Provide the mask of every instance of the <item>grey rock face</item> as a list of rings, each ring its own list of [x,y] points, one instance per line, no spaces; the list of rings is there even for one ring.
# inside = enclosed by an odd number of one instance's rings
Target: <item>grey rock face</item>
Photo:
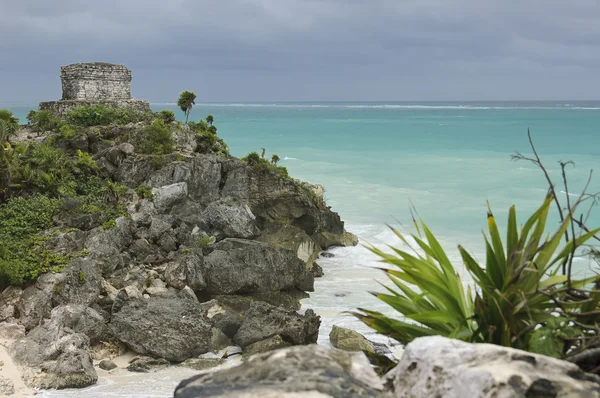
[[[52,305],[52,298],[56,291],[55,285],[58,277],[56,274],[49,273],[40,276],[36,284],[28,287],[24,290],[16,307],[20,316],[18,320],[28,331],[39,325],[41,320],[45,318],[49,318]]]
[[[101,291],[101,281],[102,279],[100,267],[97,262],[80,258],[73,259],[68,268],[63,272],[56,275],[55,285],[53,288],[53,305],[68,304],[80,304],[86,307],[96,302]]]
[[[9,352],[15,363],[26,367],[23,378],[28,386],[47,389],[80,388],[94,384],[98,380],[89,352],[89,339],[86,335],[74,332],[62,323],[63,318],[56,317],[56,312],[54,317],[45,325],[36,327],[24,338],[18,340],[10,346]]]
[[[180,362],[188,358],[210,351],[213,347],[213,328],[202,315],[202,309],[197,301],[187,299],[164,297],[151,297],[147,299],[135,299],[125,302],[118,311],[113,311],[110,327],[114,336],[126,344],[137,353],[150,355],[163,358],[172,361]]]
[[[314,278],[306,268],[305,264],[290,251],[259,242],[236,239],[227,239],[215,245],[215,250],[204,258],[203,275],[207,285],[206,291],[211,295],[270,292],[296,288],[305,291],[313,291]]]
[[[175,391],[175,398],[210,397],[266,398],[290,398],[311,397],[315,398],[334,397],[338,398],[381,397],[383,385],[372,369],[362,353],[349,353],[314,345],[293,347],[254,356],[247,362],[237,367],[200,375],[181,382]]]
[[[230,198],[226,198],[217,201],[210,204],[202,214],[204,228],[210,235],[215,236],[218,240],[225,237],[250,239],[258,236],[260,232],[256,224],[256,218],[248,206]]]
[[[26,332],[25,327],[19,324],[13,323],[4,322],[0,322],[0,339],[11,340],[15,340],[20,339],[24,337]]]
[[[401,360],[396,368],[387,375],[393,387],[391,397],[429,397],[442,396],[446,398],[460,398],[465,397],[480,398],[493,396],[498,398],[539,397],[600,397],[600,377],[584,373],[575,365],[565,361],[504,347],[488,344],[470,344],[457,340],[434,336],[416,339],[407,345]]]
[[[105,318],[97,311],[84,305],[75,305],[62,305],[54,308],[51,313],[51,319],[72,330],[77,333],[81,333],[87,336],[92,344],[96,343],[107,337],[108,331]]]
[[[202,290],[207,286],[202,274],[202,270],[204,259],[201,253],[192,253],[184,255],[178,259],[167,264],[165,272],[165,280],[169,286],[171,286],[177,289],[182,289],[186,286],[188,286],[195,291]]]
[[[138,357],[133,359],[127,369],[132,372],[148,373],[148,372],[161,370],[170,365],[169,361],[161,358],[142,357]]]
[[[305,314],[301,315],[293,311],[285,311],[284,309],[261,302],[253,302],[246,313],[239,329],[234,337],[234,342],[241,347],[244,348],[259,341],[278,335],[284,340],[293,345],[302,345],[316,343],[320,324],[320,317],[315,314],[311,309],[306,310]]]
[[[182,202],[186,199],[188,193],[187,182],[181,182],[172,184],[153,189],[153,193],[155,196],[154,203],[157,210],[161,212],[166,212],[169,210],[175,205]]]
[[[243,358],[248,358],[254,355],[271,351],[278,349],[288,347],[292,345],[284,340],[280,335],[276,335],[260,341],[251,344],[245,348],[243,354]]]
[[[8,286],[0,295],[0,321],[8,320],[16,317],[17,313],[17,307],[23,293],[23,290],[16,286]]]

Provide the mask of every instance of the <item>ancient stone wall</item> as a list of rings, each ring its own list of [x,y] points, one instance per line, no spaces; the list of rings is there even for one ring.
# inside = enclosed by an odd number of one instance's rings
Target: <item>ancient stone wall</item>
[[[62,100],[81,100],[86,101],[109,100],[127,100],[131,99],[131,92],[130,85],[132,77],[130,70],[123,65],[119,65],[104,63],[79,63],[61,67],[61,77],[63,93]]]
[[[50,110],[54,115],[62,117],[66,116],[67,112],[70,110],[80,106],[88,106],[100,104],[115,108],[126,108],[141,112],[148,112],[151,110],[148,101],[142,100],[132,100],[112,101],[93,101],[71,100],[66,100],[42,102],[38,105],[38,110]]]

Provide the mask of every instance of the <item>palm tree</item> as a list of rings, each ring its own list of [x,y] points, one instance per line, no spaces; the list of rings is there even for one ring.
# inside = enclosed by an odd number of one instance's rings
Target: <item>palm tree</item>
[[[277,154],[273,154],[271,158],[271,162],[273,165],[277,165],[277,164],[280,160],[279,156]]]
[[[261,154],[261,158],[265,158],[264,157],[266,151],[266,148],[261,148],[262,152]]]
[[[206,118],[207,123],[208,123],[211,127],[214,121],[214,118],[212,114],[209,114]]]
[[[196,94],[192,92],[188,91],[183,91],[180,95],[177,104],[180,108],[185,114],[186,118],[185,123],[188,124],[188,118],[194,104],[195,104]]]

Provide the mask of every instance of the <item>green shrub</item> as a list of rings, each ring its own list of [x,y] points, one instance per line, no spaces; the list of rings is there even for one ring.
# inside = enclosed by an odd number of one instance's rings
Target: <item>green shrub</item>
[[[197,244],[198,248],[202,249],[206,248],[210,246],[215,243],[215,238],[213,237],[206,236],[200,239],[199,239]]]
[[[110,229],[115,228],[117,224],[115,219],[112,219],[107,221],[102,224],[103,229],[107,230]]]
[[[161,110],[155,115],[166,124],[168,124],[172,123],[176,121],[176,117],[174,112],[170,110]]]
[[[39,234],[44,230],[53,226],[53,219],[59,212],[61,203],[56,199],[51,199],[45,196],[38,195],[31,198],[20,197],[12,199],[0,206],[0,290],[10,284],[21,284],[35,279],[39,274],[49,271],[58,271],[67,264],[69,258],[58,254],[46,248],[45,243],[49,238]]]
[[[217,127],[213,125],[212,125],[208,127],[208,132],[214,135],[218,134],[217,133]]]
[[[174,149],[174,142],[172,133],[162,120],[156,120],[145,129],[140,149],[143,153],[156,155],[171,154]]]
[[[440,335],[472,342],[489,343],[513,347],[553,356],[561,356],[566,352],[562,340],[549,338],[549,332],[558,332],[557,328],[544,331],[544,327],[562,322],[562,335],[582,335],[573,322],[577,317],[570,319],[570,314],[579,312],[575,305],[568,314],[562,313],[560,319],[554,314],[561,312],[553,300],[566,301],[568,288],[581,288],[590,283],[600,281],[599,277],[569,282],[567,276],[558,274],[563,263],[571,256],[574,242],[571,238],[560,251],[559,244],[570,224],[576,205],[557,229],[546,235],[545,229],[550,208],[555,199],[550,194],[541,206],[519,230],[514,205],[509,212],[506,243],[504,247],[493,213],[488,211],[489,236],[485,236],[486,262],[482,267],[462,246],[458,247],[465,266],[476,284],[474,292],[469,288],[465,291],[460,277],[436,238],[423,222],[415,223],[417,234],[406,235],[392,229],[402,242],[412,248],[411,253],[394,247],[394,254],[388,254],[372,246],[368,248],[393,268],[384,270],[397,290],[388,288],[388,292],[374,295],[400,313],[406,320],[393,319],[374,311],[361,309],[354,314],[370,327],[405,344],[420,336]],[[599,228],[578,236],[576,246],[585,245],[586,241],[599,232]],[[416,247],[411,246],[410,239],[416,242]]]
[[[252,152],[240,159],[245,162],[249,165],[253,167],[257,170],[267,171],[275,175],[279,176],[283,178],[290,178],[286,167],[280,166],[276,166],[276,163],[271,163],[266,159],[262,157],[256,152]]]
[[[155,197],[154,193],[153,195],[152,187],[149,186],[144,184],[142,184],[137,187],[135,191],[138,196],[142,199],[147,199],[151,201],[153,201]]]
[[[42,132],[55,130],[59,125],[59,120],[55,118],[51,111],[43,110],[39,111],[31,110],[27,115],[28,123],[31,128],[36,132]]]
[[[97,105],[85,106],[79,106],[67,112],[66,119],[68,123],[75,125],[89,127],[93,126],[106,125],[117,122],[118,116],[116,109],[104,105],[98,104]]]
[[[114,124],[124,124],[142,121],[148,121],[153,115],[149,112],[145,112],[127,108],[115,108],[100,104],[88,106],[80,106],[67,112],[66,119],[69,124],[86,127],[107,125]]]

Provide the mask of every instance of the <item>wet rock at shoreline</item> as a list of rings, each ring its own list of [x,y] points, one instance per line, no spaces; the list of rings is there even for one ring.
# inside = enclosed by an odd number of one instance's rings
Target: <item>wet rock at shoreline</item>
[[[301,315],[293,311],[289,311],[261,302],[253,302],[246,313],[239,329],[233,339],[235,343],[244,349],[250,345],[273,336],[279,335],[284,340],[292,345],[300,345],[316,343],[320,324],[320,317],[314,313],[311,309],[306,310],[305,314]]]
[[[240,366],[196,376],[181,382],[175,391],[174,398],[211,397],[277,398],[294,397],[343,397],[347,398],[370,397],[382,397],[383,384],[370,367],[369,363],[362,353],[350,353],[315,345],[292,347],[254,356]]]

